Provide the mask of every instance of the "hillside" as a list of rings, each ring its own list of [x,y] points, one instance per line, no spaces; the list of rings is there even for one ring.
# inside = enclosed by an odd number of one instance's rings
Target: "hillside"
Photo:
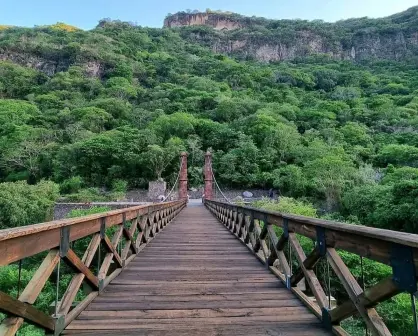
[[[164,23],[165,27],[176,28],[181,27],[180,32],[183,37],[189,40],[209,47],[215,52],[224,53],[236,56],[242,59],[255,59],[261,61],[276,61],[291,60],[314,54],[325,54],[337,60],[354,60],[359,61],[373,59],[401,60],[418,55],[418,7],[413,7],[402,13],[380,19],[363,18],[346,20],[335,23],[327,23],[320,20],[311,21],[301,20],[271,20],[254,17],[245,17],[237,14],[217,12],[191,13],[181,12],[167,17]],[[209,27],[214,29],[205,29]]]
[[[203,152],[210,147],[214,153],[214,165],[222,186],[245,188],[278,188],[283,195],[308,201],[321,213],[370,225],[416,232],[415,194],[418,175],[418,71],[413,59],[407,63],[377,60],[361,64],[315,55],[288,62],[268,64],[252,61],[241,61],[216,53],[212,49],[185,36],[193,29],[204,30],[213,35],[216,31],[208,27],[185,27],[178,29],[149,29],[117,21],[103,20],[90,32],[63,24],[31,28],[7,27],[0,31],[0,180],[4,182],[26,181],[33,184],[45,179],[59,183],[62,194],[71,194],[71,199],[94,199],[104,187],[117,191],[146,186],[148,181],[161,176],[171,182],[178,167],[177,153],[184,149],[190,152],[190,185],[199,185],[202,181]],[[403,27],[416,19],[403,13],[390,19]],[[364,19],[337,23],[349,29],[365,25]],[[401,203],[402,213],[397,210]]]

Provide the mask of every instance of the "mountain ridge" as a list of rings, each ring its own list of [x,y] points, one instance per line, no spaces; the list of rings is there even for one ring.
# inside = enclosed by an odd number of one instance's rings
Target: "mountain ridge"
[[[296,58],[319,54],[324,54],[334,59],[360,61],[368,59],[401,60],[418,55],[418,5],[403,12],[379,19],[362,18],[343,20],[332,23],[316,20],[273,20],[256,17],[246,17],[235,13],[213,12],[190,13],[182,12],[167,16],[164,22],[164,27],[180,30],[183,37],[192,42],[202,44],[210,48],[215,52],[236,56],[242,59],[253,59],[266,62],[292,60]]]

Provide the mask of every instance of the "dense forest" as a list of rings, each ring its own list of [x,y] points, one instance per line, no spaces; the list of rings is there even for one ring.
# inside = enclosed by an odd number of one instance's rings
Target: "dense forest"
[[[59,184],[61,192],[80,200],[100,197],[100,188],[105,187],[118,193],[127,188],[144,187],[148,181],[161,176],[172,182],[178,168],[178,152],[186,149],[190,154],[190,177],[192,186],[202,184],[203,151],[209,148],[214,152],[214,167],[221,185],[227,187],[247,187],[278,188],[282,195],[309,201],[323,214],[373,226],[415,232],[417,220],[418,136],[418,86],[416,62],[371,61],[364,63],[338,62],[321,55],[314,55],[298,61],[267,64],[235,60],[184,40],[174,30],[142,28],[126,23],[104,20],[93,31],[83,31],[63,24],[32,28],[4,28],[0,34],[0,47],[5,60],[0,63],[0,177],[5,197],[26,182],[32,185],[46,179]]]
[[[27,28],[0,26],[0,229],[44,221],[56,199],[61,195],[70,200],[87,201],[118,198],[128,189],[146,187],[148,181],[161,177],[173,184],[178,170],[178,153],[185,149],[189,154],[189,178],[192,186],[201,186],[204,151],[210,149],[214,156],[214,169],[219,183],[226,188],[278,188],[285,201],[274,209],[383,228],[418,233],[418,61],[413,58],[400,62],[372,59],[360,62],[338,61],[325,55],[310,55],[287,62],[260,63],[252,60],[240,60],[214,52],[208,47],[185,38],[189,27],[174,30],[145,28],[118,21],[102,20],[95,29],[87,32],[65,24]],[[402,318],[404,300],[397,307],[384,305],[386,323],[407,336],[412,320]],[[16,269],[3,267],[0,278],[15,278]],[[375,268],[370,277],[374,282],[385,275],[386,270]],[[350,266],[357,267],[357,260],[351,260]],[[360,19],[351,23],[361,26]],[[258,206],[272,207],[262,202]]]

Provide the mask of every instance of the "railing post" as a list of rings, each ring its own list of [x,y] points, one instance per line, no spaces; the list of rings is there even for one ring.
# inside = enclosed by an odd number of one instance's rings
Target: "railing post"
[[[182,151],[181,156],[181,166],[179,184],[179,200],[184,200],[182,199],[188,200],[188,190],[187,163],[187,153]]]
[[[204,169],[205,179],[204,198],[207,200],[212,200],[213,198],[213,185],[212,164],[212,155],[208,150],[205,155],[205,165]]]

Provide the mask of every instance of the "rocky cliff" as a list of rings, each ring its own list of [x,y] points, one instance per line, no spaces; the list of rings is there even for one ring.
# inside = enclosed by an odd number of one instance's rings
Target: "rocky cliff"
[[[214,13],[180,13],[167,17],[164,24],[165,27],[178,28],[185,39],[208,46],[215,52],[235,55],[243,59],[256,59],[264,62],[290,60],[311,55],[324,54],[339,60],[357,60],[374,59],[401,60],[418,55],[418,7],[413,7],[406,11],[386,18],[378,19],[361,18],[329,23],[318,21],[290,20],[270,20],[252,17],[244,17],[236,14]]]
[[[164,27],[173,28],[185,26],[197,26],[202,25],[211,27],[217,30],[231,30],[235,29],[242,28],[241,24],[232,18],[228,16],[210,13],[183,14],[179,13],[174,15],[167,17],[164,22]]]

